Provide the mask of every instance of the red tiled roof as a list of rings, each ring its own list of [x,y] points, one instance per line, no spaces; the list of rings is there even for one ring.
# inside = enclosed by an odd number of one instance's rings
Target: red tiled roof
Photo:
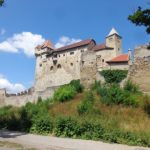
[[[35,48],[39,49],[42,49],[47,48],[54,49],[53,45],[52,45],[51,41],[48,40],[46,41],[41,45],[39,45]]]
[[[114,58],[109,61],[106,62],[110,63],[113,62],[111,63],[116,62],[128,62],[129,61],[129,57],[128,54],[122,54]]]
[[[54,50],[57,51],[64,51],[65,50],[74,48],[87,45],[91,43],[92,41],[96,42],[92,39],[86,39],[88,40],[84,40],[70,45],[68,45]]]
[[[104,44],[100,44],[98,45],[97,45],[91,50],[96,51],[107,49],[114,49],[110,47],[108,47]]]

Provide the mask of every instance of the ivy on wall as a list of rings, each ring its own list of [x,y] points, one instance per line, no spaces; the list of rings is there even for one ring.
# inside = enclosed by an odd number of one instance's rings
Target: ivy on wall
[[[127,77],[128,71],[126,70],[104,70],[99,73],[105,78],[106,83],[119,83],[124,79]]]

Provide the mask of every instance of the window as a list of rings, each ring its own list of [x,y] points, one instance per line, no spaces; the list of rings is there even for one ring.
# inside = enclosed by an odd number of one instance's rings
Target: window
[[[84,65],[84,63],[86,62],[82,61],[82,65]]]
[[[74,53],[75,52],[70,52],[70,55],[73,55]]]
[[[103,58],[102,61],[103,62],[105,62]]]
[[[58,64],[57,68],[61,68],[61,66],[62,65]]]
[[[73,66],[73,63],[70,63],[71,66]]]
[[[83,48],[81,51],[82,52],[84,52]]]
[[[57,58],[57,54],[53,54],[53,57],[56,58]]]
[[[62,55],[65,56],[65,54]]]
[[[51,72],[52,71],[54,67],[52,65],[50,68]]]
[[[42,64],[38,65],[41,67],[42,67]]]

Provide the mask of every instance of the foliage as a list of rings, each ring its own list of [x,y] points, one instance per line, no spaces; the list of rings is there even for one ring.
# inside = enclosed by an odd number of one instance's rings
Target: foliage
[[[43,113],[45,114],[40,113],[42,114],[39,114],[35,116],[34,117],[32,120],[33,124],[32,122],[32,126],[30,130],[32,133],[46,134],[51,133],[53,128],[53,124],[49,115],[47,114],[49,113]]]
[[[131,145],[150,146],[150,142],[147,136],[148,135],[140,135],[134,132],[126,132],[116,128],[115,130],[113,129],[105,128],[107,127],[103,126],[99,123],[95,123],[88,121],[84,121],[81,123],[77,121],[77,120],[70,117],[66,117],[64,116],[56,119],[57,120],[56,123],[54,132],[56,136],[71,137],[79,137],[83,139],[101,140],[108,141],[114,143],[123,143]]]
[[[83,85],[80,84],[80,80],[72,80],[70,83],[70,85],[74,87],[76,91],[76,92],[81,93],[82,93],[84,88]]]
[[[63,102],[71,100],[75,95],[76,94],[76,90],[73,86],[69,85],[64,85],[66,86],[61,86],[56,92],[55,90],[54,97],[55,102],[56,101]]]
[[[4,2],[4,0],[0,0],[0,6],[3,6]]]
[[[150,116],[150,97],[146,95],[144,98],[144,109],[146,113]]]
[[[135,14],[129,15],[128,19],[133,23],[138,26],[145,26],[146,28],[147,33],[150,34],[150,9],[147,9],[143,10],[140,6],[135,13],[134,11],[134,13]]]
[[[81,102],[77,107],[77,111],[79,115],[83,115],[84,114],[89,113],[92,108],[94,101],[94,97],[92,92],[87,92],[85,95],[85,97],[83,101],[81,101]]]
[[[138,104],[138,102],[136,96],[132,95],[131,93],[126,91],[127,90],[121,89],[117,84],[113,84],[109,86],[104,85],[106,86],[101,86],[101,84],[98,88],[97,86],[97,92],[101,97],[101,101],[106,104],[109,105],[115,104],[119,105],[122,104],[128,106],[137,106]]]
[[[133,81],[128,80],[125,84],[124,86],[124,90],[132,93],[140,93],[139,88],[137,85],[132,82]]]
[[[119,83],[124,79],[128,76],[127,75],[128,71],[126,70],[104,70],[99,73],[103,76],[104,76],[106,83]]]
[[[74,119],[70,117],[59,117],[56,119],[54,132],[56,136],[72,137],[75,137],[78,125],[77,127],[77,121]]]

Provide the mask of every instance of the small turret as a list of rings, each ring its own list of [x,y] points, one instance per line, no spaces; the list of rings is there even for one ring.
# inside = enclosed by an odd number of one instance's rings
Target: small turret
[[[47,54],[51,53],[54,49],[53,45],[52,45],[51,41],[47,41],[49,40],[45,41],[42,45],[38,45],[35,49],[35,56],[44,55],[42,54]]]
[[[112,29],[108,35],[107,34],[106,41],[106,46],[114,48],[116,55],[116,56],[121,54],[122,52],[122,38],[119,34],[115,29],[116,28],[112,28]]]

